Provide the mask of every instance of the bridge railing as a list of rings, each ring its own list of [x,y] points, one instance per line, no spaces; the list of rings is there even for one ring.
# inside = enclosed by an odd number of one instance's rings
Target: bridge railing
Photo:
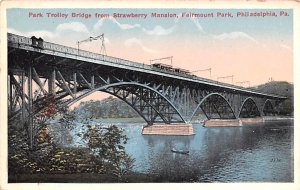
[[[8,36],[8,42],[12,42],[22,44],[26,44],[30,45],[32,44],[32,40],[31,39],[26,37],[13,34],[8,33],[7,38]]]
[[[105,55],[91,52],[74,48],[64,46],[52,43],[46,42],[44,44],[44,48],[46,49],[58,51],[60,52],[69,54],[82,57],[89,58],[106,62],[114,63],[115,64],[119,64],[127,66],[142,68],[147,68],[147,66],[139,63],[123,59]]]
[[[105,55],[91,52],[74,48],[48,42],[43,42],[43,49],[49,50],[72,55],[77,56],[94,59],[117,64],[121,64],[127,66],[131,66],[146,69],[151,69],[151,66],[132,61],[127,60],[110,56]],[[12,42],[31,46],[32,44],[32,39],[26,37],[8,33],[8,42]]]

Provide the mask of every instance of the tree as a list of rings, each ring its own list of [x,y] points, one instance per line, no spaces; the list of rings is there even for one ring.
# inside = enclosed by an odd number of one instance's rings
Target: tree
[[[93,151],[97,155],[102,159],[102,163],[106,169],[107,174],[111,174],[117,177],[120,182],[126,180],[125,175],[129,173],[132,170],[134,159],[129,156],[125,151],[125,147],[123,146],[128,141],[127,137],[123,134],[123,130],[120,130],[117,126],[113,125],[107,127],[95,126],[88,125],[88,129],[86,133],[83,137],[86,141],[88,145]]]

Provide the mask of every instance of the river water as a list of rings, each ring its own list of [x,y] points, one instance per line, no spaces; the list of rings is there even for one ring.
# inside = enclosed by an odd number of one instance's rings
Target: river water
[[[292,122],[282,122],[278,121],[257,125],[251,125],[239,127],[220,127],[206,128],[199,124],[193,125],[195,135],[191,136],[172,136],[150,135],[141,135],[142,125],[138,123],[134,124],[118,123],[124,130],[129,139],[126,145],[126,150],[135,160],[135,165],[134,170],[140,172],[154,174],[162,181],[175,181],[224,182],[293,182],[293,131]],[[180,154],[171,152],[172,148],[182,149],[191,151],[189,155]]]
[[[133,157],[135,161],[133,170],[142,173],[151,174],[157,181],[166,182],[269,182],[293,182],[293,121],[285,121],[267,122],[262,124],[250,125],[239,127],[214,127],[206,128],[199,124],[193,124],[194,131],[195,135],[189,136],[178,136],[144,135],[141,134],[143,123],[135,122],[125,123],[121,122],[111,122],[124,129],[125,133],[129,139],[125,147],[126,152]],[[174,153],[170,152],[172,148],[189,150],[189,155]]]

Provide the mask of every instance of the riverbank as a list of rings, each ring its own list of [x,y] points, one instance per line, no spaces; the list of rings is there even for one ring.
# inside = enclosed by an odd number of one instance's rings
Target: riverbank
[[[146,174],[138,173],[134,173],[128,174],[125,176],[123,176],[123,180],[121,180],[121,181],[114,176],[105,174],[89,173],[85,173],[63,174],[45,174],[42,173],[38,174],[22,174],[12,175],[8,176],[8,183],[114,183],[118,182],[129,183],[138,183],[153,182],[154,180],[153,176],[148,175]]]
[[[110,124],[127,123],[145,123],[145,122],[142,118],[138,117],[135,117],[131,118],[100,118],[82,119],[77,119],[73,122],[77,123],[81,123],[98,124],[98,125],[105,124]],[[56,116],[48,122],[47,123],[47,124],[51,124],[60,123],[61,116]]]

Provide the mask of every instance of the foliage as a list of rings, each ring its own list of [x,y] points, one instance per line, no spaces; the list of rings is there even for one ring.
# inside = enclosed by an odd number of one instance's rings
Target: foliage
[[[279,104],[278,108],[277,108],[280,115],[293,115],[294,113],[294,85],[287,82],[279,81],[273,81],[271,82],[257,86],[255,89],[262,92],[266,93],[275,94],[288,97],[287,98],[287,99],[283,101],[283,102]]]
[[[38,112],[34,115],[34,121],[33,119],[34,125],[34,133],[39,133],[40,130],[47,128],[47,121],[49,121],[49,119],[54,119],[56,115],[60,117],[59,122],[62,124],[61,127],[68,128],[72,128],[73,124],[73,122],[76,118],[75,113],[71,111],[69,111],[66,107],[62,106],[62,102],[60,101],[56,101],[54,97],[54,96],[49,95],[51,96],[45,97],[43,97],[45,98],[36,100],[33,105],[34,112]]]
[[[132,169],[134,160],[126,153],[123,145],[127,143],[127,138],[119,128],[115,126],[103,127],[88,126],[88,130],[84,136],[89,148],[79,148],[81,147],[71,148],[59,147],[53,140],[48,128],[47,121],[55,116],[59,116],[59,127],[68,128],[74,126],[75,115],[79,112],[66,110],[59,101],[55,101],[54,96],[49,96],[35,101],[33,105],[33,109],[36,114],[33,121],[35,126],[34,131],[34,138],[35,142],[32,150],[29,149],[29,144],[25,143],[29,138],[28,131],[29,127],[23,127],[16,130],[16,125],[12,125],[9,129],[9,148],[8,146],[9,170],[9,174],[32,173],[94,173],[107,174],[110,176],[115,176],[118,181],[126,181],[125,175],[129,173]],[[110,114],[115,114],[112,109]],[[113,104],[116,108],[119,104]],[[109,99],[115,103],[115,100]],[[88,122],[90,120],[86,118]]]
[[[134,159],[132,159],[125,151],[125,147],[122,145],[127,143],[127,138],[119,128],[114,125],[108,126],[109,127],[91,126],[89,124],[87,132],[83,137],[87,142],[88,146],[102,159],[107,172],[117,177],[120,181],[127,180],[123,177],[130,172],[133,166]]]
[[[37,144],[35,150],[30,150],[27,143],[24,140],[27,135],[20,136],[20,131],[14,130],[15,126],[11,126],[9,132],[9,149],[8,153],[9,167],[9,174],[11,175],[29,173],[94,173],[105,174],[112,177],[111,180],[122,182],[126,182],[128,174],[130,174],[132,169],[134,160],[126,153],[123,145],[127,143],[127,138],[119,128],[113,125],[108,127],[92,126],[89,125],[86,133],[84,136],[84,140],[88,143],[88,148],[78,147],[58,147],[52,140],[47,128],[43,128],[36,134]],[[25,130],[22,134],[26,134]]]
[[[96,101],[92,100],[85,102],[80,103],[80,105],[75,108],[74,112],[83,117],[89,117],[91,116],[95,118],[128,118],[139,117],[135,111],[128,105],[123,101],[118,99],[111,96],[107,98],[102,100]]]

